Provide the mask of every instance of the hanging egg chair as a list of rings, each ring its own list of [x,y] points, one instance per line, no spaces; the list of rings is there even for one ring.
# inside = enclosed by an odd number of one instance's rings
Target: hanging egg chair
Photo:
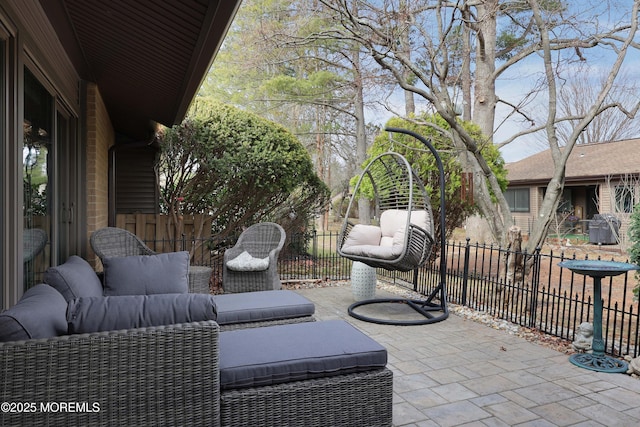
[[[372,267],[398,271],[410,271],[422,266],[427,260],[434,242],[434,228],[432,210],[428,195],[420,178],[401,154],[390,151],[377,156],[367,166],[358,180],[349,204],[338,242],[338,253],[343,257],[366,264]],[[358,209],[358,199],[367,193],[373,193],[374,215],[372,225],[353,223],[350,219]]]
[[[393,271],[418,271],[427,261],[434,245],[434,223],[430,200],[421,179],[402,154],[391,151],[375,157],[363,171],[353,192],[339,238],[337,251],[342,256],[354,261],[358,261],[375,268],[382,268]],[[403,133],[414,137],[424,144],[434,156],[439,170],[440,202],[439,283],[423,301],[403,298],[372,299],[356,302],[348,308],[349,315],[361,320],[380,324],[403,325],[420,325],[438,322],[448,318],[446,298],[445,182],[444,170],[440,156],[429,141],[412,131],[387,127],[386,132]],[[365,305],[392,303],[406,304],[423,316],[417,320],[405,320],[377,318],[357,312],[356,308]],[[358,206],[358,198],[364,194],[373,194],[375,224],[355,224],[349,219]]]

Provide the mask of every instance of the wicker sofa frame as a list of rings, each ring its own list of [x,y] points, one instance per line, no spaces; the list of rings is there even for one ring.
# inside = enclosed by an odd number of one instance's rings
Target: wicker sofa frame
[[[106,426],[125,425],[148,426],[206,425],[213,426],[391,426],[392,373],[387,368],[364,372],[219,393],[219,327],[215,321],[182,324],[108,332],[64,336],[50,339],[0,343],[2,400],[13,404],[15,408],[0,413],[0,425],[61,426]]]
[[[247,322],[224,324],[219,326],[221,332],[228,331],[250,328],[282,325],[289,324],[311,322],[315,322],[316,320],[314,316],[303,316],[299,317],[280,319],[269,320],[252,322]]]

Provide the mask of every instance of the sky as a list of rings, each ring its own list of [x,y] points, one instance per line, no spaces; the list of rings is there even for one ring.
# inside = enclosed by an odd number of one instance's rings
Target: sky
[[[517,102],[529,89],[536,78],[536,73],[541,70],[542,62],[526,61],[499,80],[498,85],[498,91],[501,96],[512,102]],[[568,2],[577,13],[591,13],[590,9],[594,10],[599,9],[601,13],[596,24],[603,29],[621,20],[628,20],[633,0],[596,1],[592,0],[573,0]],[[548,148],[544,140],[544,134],[520,139],[500,150],[506,162],[517,161]],[[615,59],[615,55],[609,50],[595,49],[590,51],[582,50],[586,59],[585,63],[578,63],[575,67],[583,67],[586,63],[595,77],[610,69]],[[640,84],[640,79],[637,75],[637,70],[640,65],[640,54],[638,50],[629,49],[627,56],[619,75],[625,75],[636,84]],[[516,133],[526,129],[528,125],[518,120],[510,119],[496,130],[494,141],[499,142]],[[529,111],[538,112],[538,120],[542,121],[549,108],[546,96],[542,96],[532,103]],[[496,108],[496,124],[500,123],[506,116],[508,108],[502,104]],[[563,77],[571,80],[573,65],[569,64],[564,66],[567,71]],[[561,79],[558,84],[562,83]]]
[[[517,104],[525,97],[541,75],[542,69],[542,61],[537,57],[533,57],[512,68],[497,81],[497,92],[500,97],[512,103]],[[593,8],[601,8],[601,13],[597,22],[598,27],[604,28],[628,15],[632,4],[633,0],[596,1],[592,0],[574,0],[569,2],[572,7],[576,8],[577,13],[586,13]],[[507,163],[520,160],[548,148],[543,135],[539,134],[520,138],[501,149],[503,157]],[[525,122],[518,117],[506,117],[512,109],[501,102],[496,109],[496,132],[493,140],[498,143],[519,132],[525,130],[531,125]],[[598,70],[608,70],[616,57],[611,52],[601,51],[583,51],[586,61],[581,63],[576,61],[575,67],[583,67],[587,64],[594,74],[598,74]],[[527,108],[527,113],[536,120],[537,124],[543,122],[549,107],[546,95],[542,94],[531,100]],[[630,50],[624,63],[621,73],[626,73],[633,80],[640,85],[640,76],[636,77],[636,70],[640,68],[640,55],[638,51]],[[391,116],[390,112],[379,110],[371,113],[374,122],[382,124]],[[397,105],[397,111],[403,111],[403,96],[394,96],[389,100],[392,105]],[[563,65],[565,72],[563,76],[569,80],[573,71],[573,64]]]

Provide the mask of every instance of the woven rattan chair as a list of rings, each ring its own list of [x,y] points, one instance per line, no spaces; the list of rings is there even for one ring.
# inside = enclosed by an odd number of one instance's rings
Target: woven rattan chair
[[[142,255],[153,255],[157,253],[150,249],[142,240],[132,233],[124,229],[113,227],[106,227],[96,231],[91,235],[90,242],[92,248],[101,260],[111,257],[135,256]]]
[[[124,229],[113,227],[105,227],[94,232],[91,236],[90,241],[92,248],[101,260],[111,257],[136,256],[139,255],[153,255],[157,253],[152,250],[139,238],[134,234]]]
[[[150,248],[139,238],[134,234],[124,229],[113,227],[106,227],[96,231],[91,235],[90,242],[92,248],[101,261],[106,258],[113,257],[148,255],[153,255],[157,253]],[[210,293],[209,282],[212,269],[205,266],[190,266],[189,271],[189,291],[193,293]]]
[[[282,288],[277,269],[277,262],[279,253],[283,247],[286,236],[284,229],[279,224],[268,222],[251,225],[240,236],[234,247],[225,251],[223,266],[223,290],[227,293],[234,293],[267,290],[275,290]],[[237,259],[241,255],[257,261],[268,259],[268,265],[250,272],[251,267],[246,268],[233,266],[229,262]]]
[[[44,249],[48,239],[47,234],[44,230],[36,228],[23,230],[23,264],[25,281],[28,287],[29,287],[37,283],[35,280],[37,268],[36,263],[36,258]]]
[[[47,235],[45,231],[41,229],[34,228],[32,229],[25,229],[23,232],[23,261],[26,263],[33,260],[44,248],[48,240]]]

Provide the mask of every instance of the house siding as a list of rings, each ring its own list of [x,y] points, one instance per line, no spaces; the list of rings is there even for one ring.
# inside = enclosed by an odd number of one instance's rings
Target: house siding
[[[87,189],[87,240],[94,231],[108,225],[109,191],[108,175],[109,155],[109,148],[115,143],[115,134],[108,113],[97,86],[90,83],[87,87],[86,123],[87,135],[86,139],[87,173],[86,181]],[[88,259],[95,266],[97,259],[90,247],[88,253]]]
[[[114,152],[115,164],[115,214],[143,213],[148,214],[159,214],[155,167],[157,153],[156,149],[146,145],[142,147],[130,148],[125,147]]]
[[[601,213],[609,213],[613,212],[614,206],[614,200],[611,189],[606,185],[600,185],[599,188],[599,203],[598,203]]]
[[[530,222],[531,213],[537,211],[537,198],[535,188],[529,188],[525,186],[514,186],[510,189],[529,189],[529,212],[512,212],[510,213],[514,223],[514,225],[518,226],[523,232],[528,233],[530,230]]]

